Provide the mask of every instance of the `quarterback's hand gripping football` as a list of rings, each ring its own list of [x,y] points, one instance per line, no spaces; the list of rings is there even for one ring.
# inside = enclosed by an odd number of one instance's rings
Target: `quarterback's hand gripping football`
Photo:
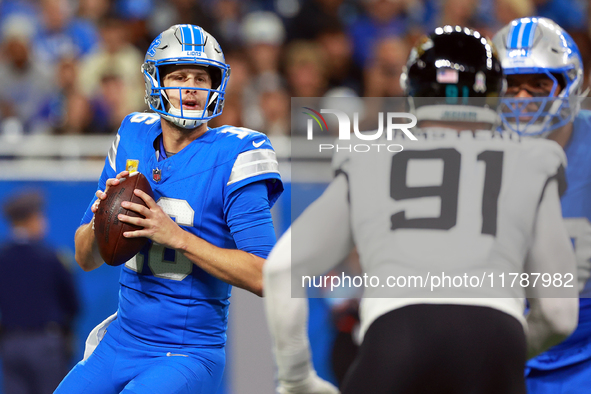
[[[97,200],[92,204],[91,208],[91,212],[96,215],[99,205],[102,200],[106,199],[107,195],[106,193],[110,186],[118,184],[120,179],[129,176],[129,171],[123,171],[117,175],[116,178],[109,178],[106,183],[105,191],[97,190],[96,194]],[[94,229],[94,215],[91,224],[93,231]]]
[[[280,381],[277,390],[277,394],[339,394],[339,390],[332,384],[317,376],[316,372],[312,372],[308,377],[302,380],[293,382],[289,381]]]
[[[104,191],[98,190],[95,194],[97,199],[91,207],[91,211],[96,214],[99,205],[101,201],[106,199],[107,195],[106,193],[110,187],[119,184],[121,178],[125,178],[129,175],[129,171],[122,171],[114,178],[109,178],[106,182],[106,186]]]
[[[129,238],[145,237],[168,248],[177,249],[180,247],[175,243],[181,239],[183,230],[174,222],[150,196],[141,190],[135,188],[134,194],[142,199],[146,203],[147,208],[142,205],[126,201],[122,202],[122,206],[143,216],[145,218],[132,217],[120,214],[118,218],[123,222],[135,225],[144,228],[140,230],[123,232],[124,237]]]

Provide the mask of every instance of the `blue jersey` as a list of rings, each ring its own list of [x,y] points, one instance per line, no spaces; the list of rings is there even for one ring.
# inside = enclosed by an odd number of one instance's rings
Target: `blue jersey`
[[[232,233],[242,230],[231,221],[238,221],[234,215],[230,218],[231,204],[237,191],[247,185],[265,183],[268,198],[267,209],[276,201],[283,189],[273,148],[265,135],[248,129],[225,126],[209,130],[172,157],[158,160],[158,138],[162,132],[159,115],[135,112],[124,120],[107,158],[98,188],[104,190],[107,179],[130,167],[135,167],[149,179],[157,204],[185,230],[220,248],[237,249]],[[179,252],[150,241],[136,256],[126,263],[121,272],[118,317],[115,323],[126,333],[147,344],[185,347],[224,346],[226,338],[227,319],[231,286],[202,270]],[[93,214],[88,210],[83,221],[89,222]]]
[[[577,329],[568,339],[528,362],[528,367],[540,369],[555,369],[566,365],[570,365],[591,358],[591,298],[591,280],[589,280],[589,273],[591,266],[591,111],[581,110],[575,119],[572,135],[565,148],[568,164],[566,171],[567,189],[561,200],[563,216],[577,256],[579,279],[582,289],[580,301],[579,322]]]

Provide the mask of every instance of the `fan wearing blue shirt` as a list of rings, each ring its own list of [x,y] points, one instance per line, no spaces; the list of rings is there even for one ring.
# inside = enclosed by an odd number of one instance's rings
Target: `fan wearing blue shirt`
[[[262,265],[276,241],[270,209],[283,190],[274,149],[265,135],[248,129],[226,126],[210,129],[206,122],[222,113],[230,69],[215,38],[196,25],[175,25],[160,34],[148,49],[142,71],[146,84],[146,101],[153,113],[133,113],[126,117],[107,156],[97,191],[76,233],[76,260],[86,272],[103,264],[98,256],[92,225],[97,206],[106,196],[105,191],[135,170],[147,175],[154,193],[154,199],[139,190],[134,191],[148,206],[123,202],[124,207],[140,214],[146,218],[118,217],[121,221],[136,225],[142,229],[124,233],[125,237],[147,237],[151,241],[121,269],[118,312],[96,327],[89,337],[84,360],[77,364],[57,389],[56,393],[98,394],[121,393],[215,393],[220,383],[225,363],[225,348],[229,301],[232,286],[237,286],[262,296]]]

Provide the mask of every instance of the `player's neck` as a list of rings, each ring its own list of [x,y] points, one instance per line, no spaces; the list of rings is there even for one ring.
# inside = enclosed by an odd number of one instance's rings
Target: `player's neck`
[[[573,128],[573,123],[571,122],[553,131],[549,134],[548,138],[555,141],[564,148],[567,144],[572,134]]]
[[[174,154],[179,152],[193,141],[207,132],[207,122],[193,129],[183,129],[163,119],[161,121],[163,143],[166,151]]]

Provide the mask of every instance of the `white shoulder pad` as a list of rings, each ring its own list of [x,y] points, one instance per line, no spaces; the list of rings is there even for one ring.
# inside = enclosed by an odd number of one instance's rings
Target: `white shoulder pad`
[[[268,173],[279,173],[278,164],[276,157],[276,153],[271,149],[256,149],[240,153],[234,163],[227,186],[240,181],[257,175]]]
[[[118,147],[120,141],[120,137],[119,133],[118,133],[109,150],[108,155],[109,164],[114,171],[116,171],[116,158]]]

